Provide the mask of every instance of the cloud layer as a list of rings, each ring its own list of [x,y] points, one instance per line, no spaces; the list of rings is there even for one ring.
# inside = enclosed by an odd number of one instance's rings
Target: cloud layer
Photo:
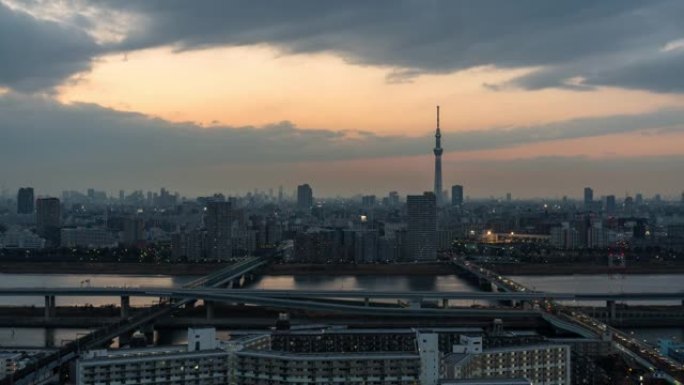
[[[0,146],[0,164],[12,164],[10,180],[23,175],[39,180],[47,175],[79,175],[83,180],[100,179],[134,172],[140,183],[161,174],[181,173],[204,174],[204,179],[213,178],[207,170],[219,167],[264,167],[275,166],[287,169],[287,164],[310,163],[324,169],[325,162],[348,161],[364,162],[374,159],[429,155],[434,138],[430,135],[415,138],[397,135],[384,135],[355,131],[339,131],[324,129],[302,130],[287,121],[262,127],[240,127],[216,126],[208,128],[189,123],[173,123],[135,113],[121,112],[89,104],[62,105],[49,98],[10,93],[0,97],[0,114],[3,118],[1,126],[3,137]],[[513,147],[530,143],[634,132],[648,129],[652,132],[684,131],[684,110],[665,110],[647,114],[580,119],[535,126],[502,128],[480,131],[446,132],[443,139],[448,151],[470,151]]]
[[[480,1],[399,0],[328,2],[308,0],[294,2],[233,0],[181,1],[177,0],[121,1],[100,0],[88,6],[102,9],[84,22],[83,12],[60,23],[36,19],[0,4],[0,54],[7,59],[0,73],[0,83],[16,89],[33,90],[54,85],[70,75],[87,69],[91,60],[102,52],[123,52],[170,45],[182,51],[209,47],[266,44],[278,47],[285,53],[307,53],[334,52],[354,64],[388,66],[388,81],[401,82],[424,73],[448,73],[479,66],[494,66],[502,68],[539,68],[538,72],[523,77],[510,84],[530,89],[554,87],[581,89],[604,85],[664,92],[684,92],[684,49],[675,43],[684,37],[684,3],[677,0],[622,0],[554,2],[543,0],[505,1],[486,0]],[[115,14],[129,15],[130,23],[120,31],[120,39],[98,45],[85,30],[92,31],[109,22],[101,16]],[[37,0],[34,10],[44,6]]]

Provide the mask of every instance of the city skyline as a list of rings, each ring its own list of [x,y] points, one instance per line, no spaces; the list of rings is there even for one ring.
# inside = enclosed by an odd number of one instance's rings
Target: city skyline
[[[65,189],[94,187],[109,190],[170,186],[191,196],[213,191],[238,192],[310,183],[324,196],[401,191],[404,195],[432,190],[432,108],[439,103],[447,113],[442,116],[444,189],[456,183],[466,187],[466,196],[483,197],[511,192],[515,197],[545,197],[571,195],[585,185],[616,196],[639,193],[678,197],[683,188],[679,169],[684,159],[684,100],[680,74],[684,31],[675,22],[683,7],[675,2],[573,4],[560,7],[501,5],[436,2],[429,5],[408,1],[401,6],[355,3],[342,8],[326,3],[300,7],[259,4],[256,9],[209,2],[198,8],[170,7],[164,15],[153,12],[157,4],[107,3],[92,5],[77,3],[42,4],[0,1],[0,18],[8,36],[23,33],[28,43],[2,42],[0,50],[9,70],[0,72],[0,114],[3,118],[0,163],[13,164],[0,175],[5,187],[30,185],[54,195]],[[211,14],[237,18],[244,23],[216,23]],[[403,23],[423,32],[412,35],[395,28]],[[185,17],[194,14],[208,26],[198,25]],[[395,9],[383,16],[371,17],[384,9]],[[189,20],[179,30],[174,20]]]

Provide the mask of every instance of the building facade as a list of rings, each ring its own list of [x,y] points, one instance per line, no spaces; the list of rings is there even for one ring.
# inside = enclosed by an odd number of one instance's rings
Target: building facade
[[[311,186],[308,184],[304,184],[297,187],[297,205],[298,209],[303,210],[310,210],[313,206],[313,194]]]
[[[435,261],[437,258],[437,216],[436,207],[437,203],[435,193],[427,192],[422,195],[411,195],[407,196],[407,241],[406,248],[407,252],[406,256],[409,261]]]
[[[570,385],[572,371],[570,346],[555,344],[540,344],[483,349],[481,353],[454,353],[444,358],[444,373],[447,379],[478,379],[501,378],[524,378],[537,385]]]
[[[463,186],[461,185],[453,185],[451,191],[451,195],[452,205],[455,206],[460,206],[462,205],[464,200],[463,197]]]
[[[32,187],[28,187],[18,189],[17,200],[17,214],[34,214],[34,191]]]
[[[204,221],[206,227],[207,235],[208,258],[212,260],[228,260],[232,259],[232,230],[234,214],[232,202],[226,202],[215,201],[207,203]]]
[[[36,211],[37,229],[38,235],[45,239],[46,239],[48,246],[59,246],[60,244],[61,210],[60,200],[56,198],[41,198],[36,201]]]

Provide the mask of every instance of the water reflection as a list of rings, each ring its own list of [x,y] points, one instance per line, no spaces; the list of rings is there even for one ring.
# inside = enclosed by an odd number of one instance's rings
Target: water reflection
[[[196,278],[191,276],[152,276],[89,274],[0,274],[0,288],[37,287],[80,287],[84,286],[105,287],[178,287]],[[57,306],[82,306],[88,304],[95,306],[114,304],[119,305],[120,297],[73,297],[63,296],[55,298]],[[44,307],[44,297],[17,297],[0,296],[0,306],[14,305],[19,306],[31,306]],[[151,298],[139,298],[133,297],[130,305],[137,306],[149,305],[158,300]]]
[[[434,276],[363,276],[305,275],[299,275],[291,276],[260,276],[248,287],[256,289],[303,290],[358,290],[381,291],[463,291],[470,292],[478,290],[467,282],[454,275]]]

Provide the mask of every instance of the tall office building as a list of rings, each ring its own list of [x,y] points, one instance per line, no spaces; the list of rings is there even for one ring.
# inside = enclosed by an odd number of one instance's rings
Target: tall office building
[[[208,255],[210,259],[217,260],[227,260],[232,258],[232,228],[234,216],[232,202],[223,202],[216,201],[212,202],[208,202],[204,219],[207,232],[207,239]]]
[[[41,198],[36,201],[36,215],[38,236],[39,235],[47,240],[48,245],[55,247],[60,245],[61,210],[60,200],[56,198]]]
[[[615,195],[607,195],[605,199],[605,209],[608,214],[612,214],[615,213],[616,209],[616,199]]]
[[[461,185],[453,185],[451,191],[451,195],[452,205],[455,206],[459,206],[463,204],[463,186]]]
[[[34,191],[32,187],[28,187],[18,189],[17,200],[17,214],[33,214],[34,210]]]
[[[422,195],[411,195],[407,196],[407,243],[406,248],[408,260],[412,260],[429,261],[437,259],[437,228],[436,197],[434,193],[426,192]]]
[[[312,189],[309,184],[304,184],[297,187],[297,205],[299,209],[306,210],[310,209],[313,205],[313,194]]]
[[[584,208],[587,209],[591,209],[593,206],[593,189],[589,187],[585,187],[584,190]]]
[[[440,119],[439,121],[439,106],[437,106],[437,124],[435,136],[435,147],[433,150],[435,157],[434,184],[434,194],[437,201],[437,205],[443,203],[442,176],[442,167],[441,158],[443,151],[441,144]]]
[[[141,243],[145,240],[145,222],[143,218],[138,216],[132,216],[124,219],[123,224],[123,232],[121,240],[123,244],[128,245],[133,245]]]

